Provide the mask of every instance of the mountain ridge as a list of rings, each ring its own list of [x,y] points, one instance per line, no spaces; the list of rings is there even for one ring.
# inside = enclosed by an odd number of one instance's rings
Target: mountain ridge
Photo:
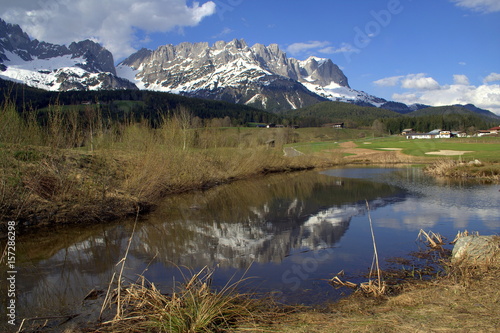
[[[289,57],[276,44],[264,45],[258,43],[250,47],[243,39],[234,39],[228,42],[218,41],[210,45],[206,42],[196,43],[185,42],[177,45],[170,44],[159,46],[156,50],[140,49],[115,66],[113,54],[98,43],[89,39],[72,43],[68,46],[49,43],[30,38],[19,25],[8,23],[0,18],[0,78],[51,91],[139,89],[170,92],[190,97],[196,97],[242,104],[277,113],[305,107],[327,101],[340,101],[362,106],[370,106],[406,114],[430,106],[417,104],[411,105],[386,100],[351,88],[348,79],[339,67],[329,59],[311,56],[304,61]],[[468,109],[478,113],[486,114],[491,111],[479,109],[473,105],[464,105]]]
[[[189,96],[204,97],[251,105],[275,112],[303,107],[327,100],[333,100],[357,103],[362,102],[372,105],[381,105],[387,101],[351,88],[345,75],[340,68],[329,59],[313,57],[301,61],[287,56],[276,44],[264,45],[258,43],[250,47],[243,39],[234,39],[230,42],[218,41],[211,45],[206,42],[198,43],[185,42],[177,45],[170,44],[161,46],[154,50],[142,49],[128,57],[117,65],[119,75],[125,77],[142,89],[165,91],[177,93]],[[289,89],[293,86],[293,92]],[[280,95],[275,92],[280,91]]]
[[[31,86],[54,91],[78,90],[137,89],[131,82],[117,76],[113,56],[109,51],[96,42],[89,40],[71,43],[69,46],[53,44],[31,38],[17,25],[8,23],[0,19],[0,76],[13,81],[26,83]]]

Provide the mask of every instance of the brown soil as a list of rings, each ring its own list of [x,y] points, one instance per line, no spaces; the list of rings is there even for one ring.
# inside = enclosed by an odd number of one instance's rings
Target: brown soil
[[[398,163],[409,163],[416,162],[416,158],[405,154],[398,150],[388,150],[382,151],[365,148],[360,148],[352,141],[340,143],[340,149],[336,150],[343,154],[347,154],[343,159],[353,163],[385,163],[389,164]]]

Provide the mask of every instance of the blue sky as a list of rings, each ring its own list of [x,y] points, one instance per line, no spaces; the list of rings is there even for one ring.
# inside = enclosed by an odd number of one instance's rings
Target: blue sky
[[[161,45],[185,42],[213,42],[220,40],[245,39],[250,46],[256,43],[268,45],[276,42],[291,58],[304,59],[311,55],[328,58],[340,66],[348,78],[351,87],[383,98],[410,103],[418,102],[434,105],[461,103],[472,103],[500,114],[500,14],[500,0],[314,0],[304,1],[282,0],[201,0],[197,2],[182,0],[49,0],[42,3],[29,0],[19,0],[11,4],[0,4],[0,16],[8,22],[20,24],[31,36],[50,42],[67,44],[75,40],[91,38],[100,42],[114,53],[117,61],[142,47],[154,49]]]

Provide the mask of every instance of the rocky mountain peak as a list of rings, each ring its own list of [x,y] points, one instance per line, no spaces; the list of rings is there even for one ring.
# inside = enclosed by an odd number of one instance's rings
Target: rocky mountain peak
[[[304,61],[300,62],[300,66],[303,71],[303,75],[307,77],[307,81],[313,82],[322,86],[327,86],[333,82],[341,86],[345,87],[349,87],[348,80],[347,78],[338,66],[333,63],[330,59],[319,58],[315,57],[310,57]]]
[[[123,79],[116,77],[113,54],[96,42],[89,40],[72,43],[68,46],[48,43],[43,41],[33,40],[17,25],[8,23],[0,18],[0,69],[3,78],[23,81],[27,84],[43,89],[54,90],[121,89],[137,89],[135,85]]]
[[[182,43],[175,46],[170,44],[158,47],[155,51],[141,50],[126,59],[118,65],[119,71],[145,89],[165,91],[194,96],[226,100],[231,102],[244,103],[269,109],[269,91],[274,89],[272,94],[276,99],[276,91],[282,91],[284,100],[278,108],[295,108],[302,107],[309,103],[314,103],[326,99],[342,100],[356,99],[359,93],[350,89],[347,78],[339,67],[329,59],[313,57],[303,61],[288,57],[277,44],[268,45],[256,44],[251,47],[242,39],[234,39],[230,42],[218,41],[211,46],[206,43]],[[134,70],[133,77],[125,67]],[[292,87],[297,91],[291,92]]]
[[[108,72],[116,75],[116,70],[114,65],[114,61],[112,53],[103,47],[99,44],[93,41],[87,39],[83,41],[71,43],[68,48],[71,53],[73,58],[81,57],[85,59],[85,63],[78,64],[78,66],[90,72]]]

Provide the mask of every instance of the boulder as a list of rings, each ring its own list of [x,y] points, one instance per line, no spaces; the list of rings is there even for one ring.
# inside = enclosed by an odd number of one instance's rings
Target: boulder
[[[500,236],[466,236],[458,239],[455,244],[452,253],[452,262],[461,263],[477,264],[484,263],[489,263],[500,259]]]

